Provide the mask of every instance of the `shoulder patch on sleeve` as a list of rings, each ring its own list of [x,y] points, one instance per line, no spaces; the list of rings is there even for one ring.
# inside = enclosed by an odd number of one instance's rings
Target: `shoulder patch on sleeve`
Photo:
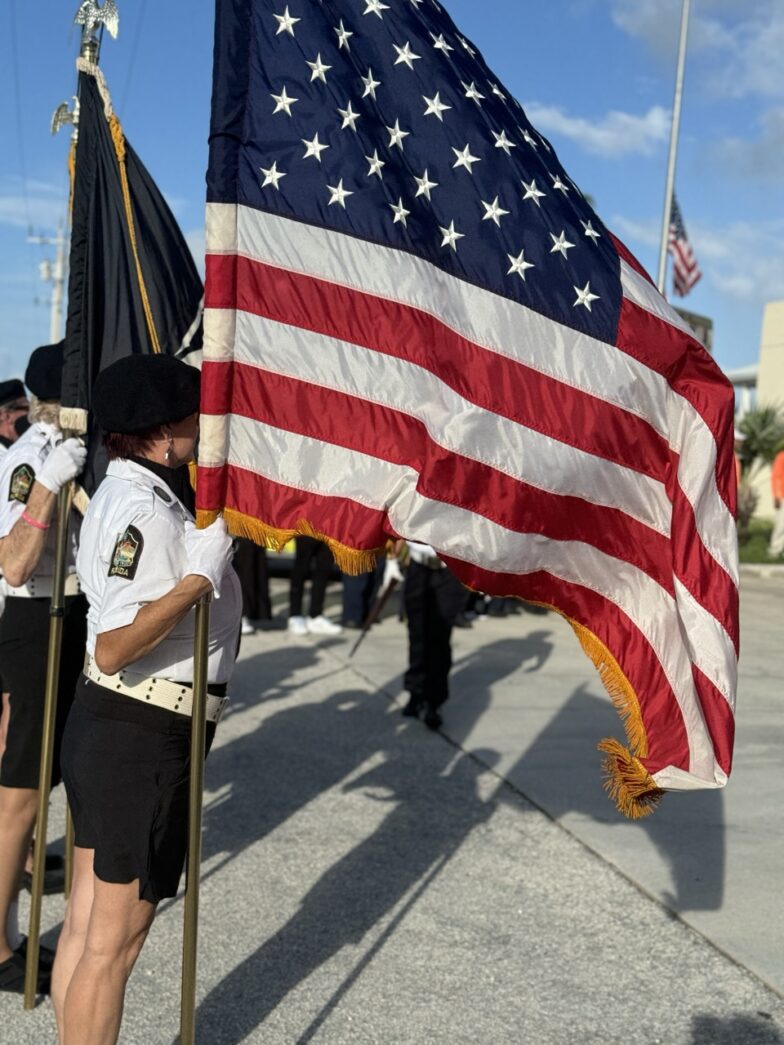
[[[111,560],[108,576],[111,577],[115,576],[130,580],[135,576],[144,546],[144,540],[142,534],[136,527],[131,525],[119,537],[115,545]]]
[[[24,463],[17,466],[12,472],[9,487],[9,501],[17,501],[23,504],[27,503],[29,498],[33,483],[35,479],[35,470],[28,464]]]

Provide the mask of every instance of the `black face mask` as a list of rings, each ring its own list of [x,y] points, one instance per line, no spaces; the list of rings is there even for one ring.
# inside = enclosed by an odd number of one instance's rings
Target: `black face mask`
[[[195,494],[190,482],[189,468],[186,463],[175,468],[171,468],[146,458],[134,456],[129,459],[147,469],[160,478],[178,498],[190,513],[195,516]]]

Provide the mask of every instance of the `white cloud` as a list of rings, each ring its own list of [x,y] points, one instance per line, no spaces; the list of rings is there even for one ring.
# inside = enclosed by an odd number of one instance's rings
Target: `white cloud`
[[[722,168],[743,178],[771,179],[780,184],[784,163],[784,106],[770,107],[759,119],[760,135],[755,139],[728,138],[714,146],[710,155],[711,168]]]
[[[646,114],[639,115],[613,110],[597,120],[590,120],[584,117],[572,116],[559,107],[542,105],[534,102],[524,105],[527,116],[538,130],[572,139],[589,152],[605,156],[614,157],[631,154],[650,155],[659,145],[667,140],[670,124],[670,113],[660,106],[651,107]]]
[[[0,224],[18,228],[27,228],[30,223],[36,230],[53,231],[66,217],[67,200],[66,189],[61,185],[56,185],[35,181],[28,181],[26,188],[19,177],[0,180]]]
[[[204,280],[205,272],[205,229],[202,227],[184,232],[184,237],[188,245],[202,280]]]

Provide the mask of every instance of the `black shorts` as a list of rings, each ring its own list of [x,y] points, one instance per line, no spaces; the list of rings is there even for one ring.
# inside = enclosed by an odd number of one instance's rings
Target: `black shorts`
[[[191,718],[113,692],[81,677],[63,738],[62,755],[63,776],[74,825],[76,846],[94,850],[94,873],[102,882],[126,884],[139,879],[139,898],[154,903],[176,894],[184,865],[187,842]],[[207,723],[207,749],[215,736],[215,724]]]
[[[37,789],[39,785],[40,756],[42,739],[50,620],[48,598],[12,597],[7,597],[5,611],[0,619],[0,671],[6,691],[10,693],[10,714],[6,746],[0,765],[0,786]],[[51,786],[61,781],[60,756],[61,738],[85,656],[87,602],[83,594],[65,599]]]

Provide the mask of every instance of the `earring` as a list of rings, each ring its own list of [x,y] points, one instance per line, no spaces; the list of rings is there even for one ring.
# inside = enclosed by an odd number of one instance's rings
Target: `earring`
[[[172,457],[172,443],[171,440],[167,447],[164,455],[167,465],[169,465]]]

